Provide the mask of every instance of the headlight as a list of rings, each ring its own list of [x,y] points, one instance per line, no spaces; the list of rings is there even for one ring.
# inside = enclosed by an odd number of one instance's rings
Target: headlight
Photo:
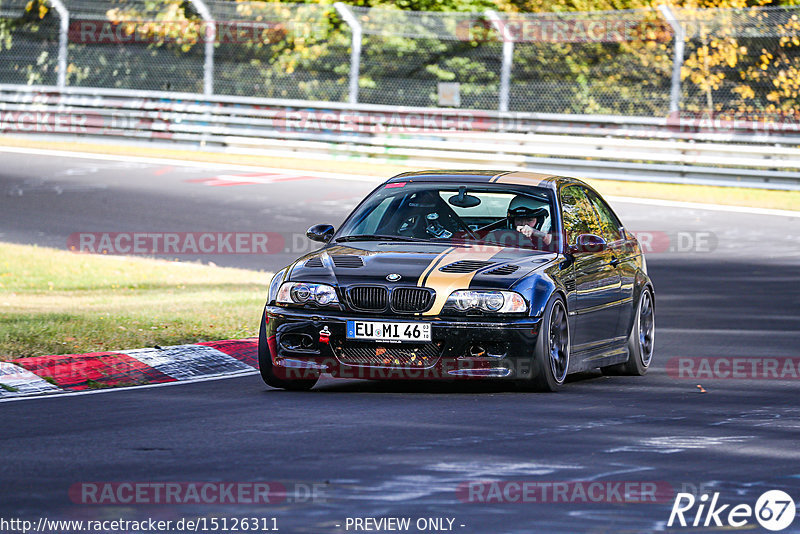
[[[283,269],[275,274],[272,279],[269,286],[267,300],[269,304],[273,303],[277,297],[279,287],[284,277],[286,269]]]
[[[277,296],[277,304],[308,304],[320,306],[331,306],[340,304],[335,290],[332,286],[325,284],[308,283],[298,282],[286,282],[281,286]]]
[[[508,291],[474,290],[458,290],[451,293],[445,304],[446,307],[451,307],[459,311],[464,312],[471,310],[479,310],[491,313],[521,313],[527,311],[527,304],[524,298],[520,294]]]

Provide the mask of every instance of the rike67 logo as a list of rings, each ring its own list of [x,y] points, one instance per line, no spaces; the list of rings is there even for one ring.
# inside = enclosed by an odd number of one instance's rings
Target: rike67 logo
[[[719,492],[715,492],[709,499],[709,494],[704,494],[697,498],[692,493],[678,493],[675,498],[667,525],[669,527],[728,527],[741,528],[755,520],[763,528],[772,531],[782,531],[791,525],[796,515],[795,503],[791,496],[782,490],[771,490],[762,494],[757,500],[754,507],[747,503],[731,504],[719,504]]]

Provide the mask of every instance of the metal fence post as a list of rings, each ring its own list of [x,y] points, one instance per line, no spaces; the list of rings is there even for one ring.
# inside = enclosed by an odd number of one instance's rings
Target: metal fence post
[[[658,6],[660,11],[672,28],[675,34],[674,39],[674,54],[671,84],[670,109],[670,114],[679,111],[681,94],[681,69],[684,59],[684,52],[686,33],[684,28],[671,9],[667,4],[662,4]]]
[[[363,30],[361,25],[348,6],[340,2],[335,2],[334,7],[350,28],[352,33],[352,46],[350,62],[349,96],[348,100],[352,105],[358,102],[360,63]]]
[[[50,0],[60,19],[59,42],[58,61],[57,84],[58,88],[63,90],[66,86],[67,63],[68,45],[69,17],[69,12],[61,0]]]
[[[508,112],[509,104],[510,80],[514,49],[514,39],[507,25],[501,19],[497,12],[487,9],[484,13],[503,40],[501,73],[499,99],[499,112]]]
[[[203,19],[205,26],[205,41],[204,82],[204,95],[209,96],[213,95],[214,89],[214,47],[216,39],[216,23],[204,0],[190,0],[191,3],[196,6],[198,12]]]

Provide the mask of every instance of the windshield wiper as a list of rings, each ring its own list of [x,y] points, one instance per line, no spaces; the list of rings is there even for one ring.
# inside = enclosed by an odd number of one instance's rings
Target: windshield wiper
[[[351,235],[349,236],[343,236],[336,239],[335,242],[360,241],[389,241],[412,242],[427,241],[423,239],[402,236],[380,235]]]

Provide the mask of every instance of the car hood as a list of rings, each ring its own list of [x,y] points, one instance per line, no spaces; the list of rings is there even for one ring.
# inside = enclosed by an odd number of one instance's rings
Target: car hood
[[[439,244],[376,242],[328,246],[301,258],[292,265],[289,279],[295,281],[331,283],[344,287],[356,284],[419,286],[431,287],[441,293],[449,289],[471,287],[510,289],[516,281],[537,269],[542,269],[558,256],[554,253],[504,247],[477,245],[444,246]]]

